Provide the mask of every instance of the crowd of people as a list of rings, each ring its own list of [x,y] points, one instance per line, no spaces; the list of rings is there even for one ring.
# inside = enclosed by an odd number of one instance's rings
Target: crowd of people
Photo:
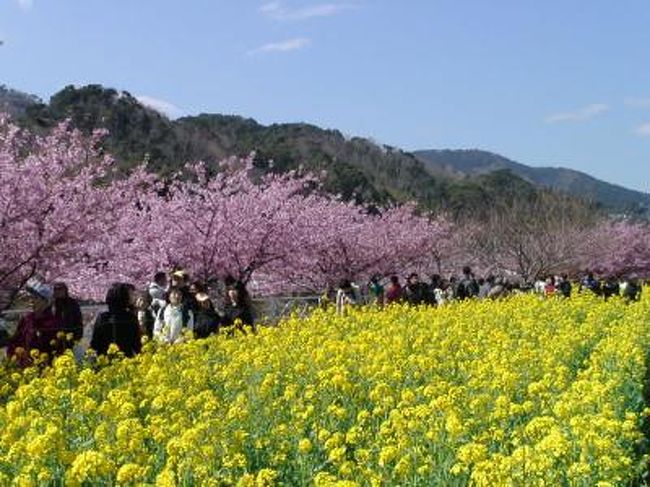
[[[109,287],[105,300],[107,309],[96,316],[89,334],[89,346],[99,355],[106,355],[111,344],[115,344],[125,356],[131,357],[140,352],[143,337],[169,344],[183,342],[187,330],[197,338],[204,338],[223,330],[232,335],[236,329],[244,333],[255,332],[251,299],[245,285],[232,277],[226,277],[223,283],[223,295],[216,300],[209,294],[205,285],[198,281],[191,282],[188,272],[180,270],[170,273],[158,272],[147,288],[140,290],[128,283],[114,283]],[[0,347],[6,347],[7,357],[15,357],[19,365],[28,365],[34,361],[30,350],[36,350],[51,357],[72,346],[84,336],[84,324],[79,302],[70,296],[66,284],[59,282],[50,285],[38,278],[32,278],[27,282],[26,289],[32,310],[21,318],[14,333],[10,336],[5,332],[0,334]]]
[[[628,301],[637,301],[640,297],[643,288],[639,280],[631,278],[620,280],[610,276],[601,281],[594,277],[593,272],[587,272],[575,285],[567,275],[549,276],[531,283],[526,283],[519,280],[489,275],[485,277],[477,278],[469,267],[464,267],[460,277],[452,276],[447,279],[437,274],[431,275],[429,282],[421,281],[417,273],[411,273],[402,284],[398,275],[392,275],[385,281],[379,276],[373,277],[364,289],[348,280],[342,280],[337,289],[328,289],[322,300],[327,303],[335,303],[337,312],[343,314],[347,306],[370,303],[382,306],[397,302],[405,302],[415,305],[443,305],[451,301],[457,301],[471,298],[480,299],[497,299],[512,294],[533,292],[546,297],[556,296],[569,298],[577,285],[577,292],[587,290],[606,299],[616,296],[620,296]]]
[[[143,337],[169,344],[181,343],[186,337],[185,331],[191,331],[195,338],[204,338],[224,330],[230,335],[237,329],[244,333],[248,330],[255,332],[254,315],[250,296],[244,283],[231,277],[225,278],[221,293],[216,293],[199,281],[191,281],[188,273],[181,269],[168,274],[159,271],[148,286],[141,290],[128,283],[113,283],[108,290],[105,301],[107,308],[96,316],[89,337],[89,346],[99,355],[107,354],[111,344],[117,345],[123,354],[130,357],[140,352]],[[338,314],[344,314],[347,307],[363,303],[383,306],[402,301],[415,305],[442,305],[455,300],[478,299],[497,299],[514,293],[533,292],[546,297],[558,296],[568,298],[574,293],[574,285],[567,275],[548,277],[528,285],[500,277],[476,278],[470,267],[465,267],[460,277],[443,278],[439,275],[433,275],[428,282],[421,281],[417,273],[409,274],[403,286],[398,276],[393,275],[384,280],[379,276],[373,277],[364,289],[345,279],[336,289],[329,289],[320,302],[335,304]],[[26,289],[30,299],[32,311],[21,318],[14,334],[10,336],[0,329],[0,347],[6,347],[8,356],[15,357],[20,365],[32,364],[33,357],[30,351],[35,349],[51,357],[80,340],[84,335],[84,324],[79,302],[70,296],[66,283],[57,282],[50,286],[41,279],[33,278],[27,282]],[[618,280],[610,277],[600,281],[589,271],[577,283],[577,290],[591,292],[606,299],[619,295],[628,301],[636,301],[641,297],[642,285],[635,279]]]

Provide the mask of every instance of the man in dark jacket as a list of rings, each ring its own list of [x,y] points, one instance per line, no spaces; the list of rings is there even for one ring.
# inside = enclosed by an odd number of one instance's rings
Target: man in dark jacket
[[[572,285],[569,279],[567,274],[563,274],[559,279],[556,286],[562,296],[566,298],[570,298],[572,291]]]
[[[641,296],[642,290],[642,285],[636,278],[632,278],[624,282],[622,293],[623,298],[629,303],[632,302],[639,301]]]
[[[77,300],[69,296],[68,286],[62,282],[56,282],[53,286],[53,293],[54,297],[53,310],[54,314],[60,321],[62,325],[62,330],[66,333],[72,333],[74,342],[80,340],[83,335],[83,319],[79,304]]]
[[[461,300],[477,297],[480,291],[478,283],[475,278],[469,266],[465,266],[463,269],[463,275],[461,280],[457,283],[454,294],[456,299]]]
[[[620,296],[620,286],[618,281],[612,276],[608,276],[602,285],[601,292],[603,296],[606,300],[614,296]]]
[[[587,272],[586,276],[581,280],[580,285],[580,291],[585,288],[593,292],[594,294],[599,295],[601,294],[601,285],[599,281],[594,276],[593,272]]]
[[[424,304],[429,302],[429,290],[427,285],[419,280],[419,277],[417,273],[413,273],[408,277],[404,292],[406,299],[410,304],[415,305]]]

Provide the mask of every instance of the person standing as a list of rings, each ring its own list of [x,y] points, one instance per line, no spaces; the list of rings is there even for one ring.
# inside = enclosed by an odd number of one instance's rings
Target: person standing
[[[455,298],[459,300],[463,300],[474,297],[478,296],[479,292],[479,287],[477,282],[469,266],[465,266],[463,269],[463,275],[461,279],[457,284],[455,290]]]
[[[166,297],[168,284],[167,277],[165,272],[156,272],[153,280],[149,285],[148,292],[155,304],[155,300],[161,301],[165,301]]]
[[[30,354],[30,350],[37,350],[41,353],[48,354],[49,360],[57,349],[58,341],[57,335],[62,329],[62,324],[52,310],[53,294],[53,288],[36,278],[31,278],[25,286],[30,299],[31,311],[20,319],[15,333],[7,342],[7,357],[15,357],[18,364],[24,367],[31,365],[33,360]]]
[[[368,285],[368,291],[371,298],[371,303],[380,306],[384,306],[385,296],[385,290],[383,285],[381,284],[379,276],[375,275],[371,279]]]
[[[408,276],[406,287],[404,289],[404,295],[409,304],[416,305],[424,304],[428,302],[428,289],[425,283],[420,282],[418,273],[413,273]]]
[[[337,291],[336,300],[336,304],[337,314],[344,314],[347,307],[358,303],[358,296],[350,280],[344,278],[340,283]]]
[[[246,288],[244,283],[231,277],[232,278],[226,280],[226,292],[224,312],[224,325],[229,326],[236,326],[240,331],[245,332],[244,325],[250,326],[256,332],[254,322],[251,298]]]
[[[150,294],[147,292],[141,292],[136,298],[135,305],[136,313],[140,330],[142,336],[147,336],[150,340],[153,336],[153,332],[156,316],[156,312],[152,306],[153,301]]]
[[[198,294],[206,294],[207,290],[206,286],[200,281],[195,281],[188,285],[188,292],[186,296],[186,303],[195,314],[200,307],[197,297]]]
[[[190,277],[187,271],[183,270],[177,270],[171,273],[171,287],[180,290],[182,294],[183,302],[190,310],[195,311],[198,307],[195,296],[192,292],[190,282]]]
[[[620,296],[620,285],[617,279],[612,276],[608,276],[602,286],[602,294],[605,300],[607,300],[613,296]]]
[[[438,294],[436,290],[441,288],[442,283],[443,279],[439,274],[434,274],[429,277],[431,278],[427,287],[428,302],[432,305],[436,305],[440,304],[438,301]]]
[[[567,274],[563,274],[558,280],[557,288],[561,295],[565,298],[570,298],[572,291],[572,285],[569,279]]]
[[[80,340],[83,335],[83,319],[80,306],[77,300],[69,296],[69,291],[67,285],[62,282],[55,282],[53,286],[53,312],[62,324],[62,330],[67,334],[72,333],[74,342]]]
[[[198,309],[196,313],[194,327],[194,334],[195,338],[205,338],[212,334],[218,334],[221,322],[221,318],[216,311],[212,302],[208,294],[203,292],[196,293],[196,298],[198,305]]]
[[[141,351],[141,335],[137,317],[132,308],[131,297],[131,285],[124,283],[113,283],[106,294],[106,303],[109,310],[99,314],[95,322],[90,347],[99,355],[105,355],[110,345],[115,344],[126,357],[132,357]]]
[[[544,291],[544,296],[548,298],[554,296],[556,292],[556,288],[554,280],[552,276],[548,276],[544,282],[544,286],[543,293]]]
[[[386,304],[400,302],[403,296],[403,289],[399,281],[399,277],[393,274],[390,278],[390,282],[387,289],[386,294],[385,300]]]
[[[507,296],[509,287],[507,281],[502,275],[497,278],[495,278],[494,282],[489,291],[486,297],[489,299],[499,299]]]
[[[580,289],[585,288],[597,295],[601,295],[601,287],[600,283],[594,276],[593,272],[588,272],[585,277],[581,280],[580,285]]]
[[[641,296],[642,290],[642,286],[640,282],[635,278],[631,278],[626,280],[623,284],[622,289],[622,295],[626,302],[629,303],[639,301]]]
[[[193,331],[194,325],[194,314],[184,301],[182,289],[172,287],[169,292],[168,297],[169,303],[159,311],[154,327],[153,335],[161,342],[170,344],[177,343],[182,341],[182,332],[184,328]]]

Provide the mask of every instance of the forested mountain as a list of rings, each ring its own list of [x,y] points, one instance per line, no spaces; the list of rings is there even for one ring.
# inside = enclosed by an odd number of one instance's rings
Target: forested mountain
[[[386,204],[392,202],[416,201],[424,209],[445,210],[457,214],[480,215],[494,205],[522,198],[528,199],[541,191],[540,182],[521,169],[517,163],[488,165],[472,161],[480,155],[484,160],[488,154],[477,151],[439,151],[444,157],[433,157],[430,152],[413,154],[359,137],[346,137],[337,130],[327,130],[304,123],[276,124],[265,126],[252,119],[233,115],[203,114],[173,120],[143,105],[130,93],[95,85],[82,87],[69,86],[52,96],[48,104],[33,98],[10,111],[21,124],[44,131],[64,119],[70,119],[73,125],[88,132],[96,128],[106,128],[109,132],[106,142],[107,149],[116,156],[121,167],[127,169],[147,158],[152,169],[162,174],[170,174],[179,170],[188,161],[202,160],[211,165],[229,156],[246,156],[255,151],[257,167],[265,171],[283,171],[300,168],[325,174],[325,190],[340,194],[345,198],[370,203]],[[440,162],[457,153],[467,156],[452,158],[449,164]],[[466,160],[466,165],[454,165],[460,159]],[[595,198],[596,203],[612,203]],[[489,154],[498,161],[502,158]]]
[[[9,113],[11,116],[16,117],[23,115],[28,107],[41,103],[41,101],[38,97],[15,90],[9,88],[3,85],[0,85],[0,113]]]
[[[507,172],[480,176],[461,181],[432,174],[422,162],[412,154],[358,137],[347,138],[337,130],[328,130],[302,123],[262,125],[253,120],[233,115],[203,114],[172,120],[142,104],[131,94],[96,85],[80,87],[69,86],[52,96],[48,104],[43,103],[31,105],[18,120],[23,124],[37,130],[50,128],[59,121],[69,118],[75,126],[87,132],[99,127],[108,129],[107,146],[125,169],[148,158],[152,169],[163,174],[169,174],[180,169],[185,162],[202,160],[210,165],[230,156],[245,156],[255,151],[257,165],[264,170],[283,171],[300,168],[325,174],[325,189],[340,194],[347,199],[381,204],[416,200],[423,208],[449,210],[456,213],[475,212],[505,197],[524,197],[535,192],[533,185]]]
[[[493,153],[477,150],[427,150],[414,152],[414,155],[424,162],[432,172],[440,174],[447,174],[453,177],[474,176],[482,174],[488,174],[494,171],[509,170],[514,174],[538,186],[545,187],[571,195],[578,195],[598,203],[604,207],[617,212],[638,215],[650,213],[650,194],[632,190],[599,180],[587,174],[571,169],[559,167],[532,167],[524,165]]]

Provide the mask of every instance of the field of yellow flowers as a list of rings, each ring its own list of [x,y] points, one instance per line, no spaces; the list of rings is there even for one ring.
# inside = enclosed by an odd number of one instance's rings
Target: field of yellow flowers
[[[146,345],[147,351],[133,360],[112,359],[79,367],[71,356],[62,356],[46,371],[3,369],[0,385],[0,485],[230,485],[253,486],[290,485],[585,485],[622,485],[640,479],[646,467],[644,384],[647,372],[646,356],[650,346],[650,301],[647,288],[643,301],[629,306],[621,301],[604,302],[586,295],[567,300],[522,296],[499,302],[464,302],[437,309],[397,306],[382,310],[368,308],[351,311],[345,318],[320,309],[307,319],[288,319],[277,327],[262,328],[259,334],[231,338],[220,336],[173,346]]]

